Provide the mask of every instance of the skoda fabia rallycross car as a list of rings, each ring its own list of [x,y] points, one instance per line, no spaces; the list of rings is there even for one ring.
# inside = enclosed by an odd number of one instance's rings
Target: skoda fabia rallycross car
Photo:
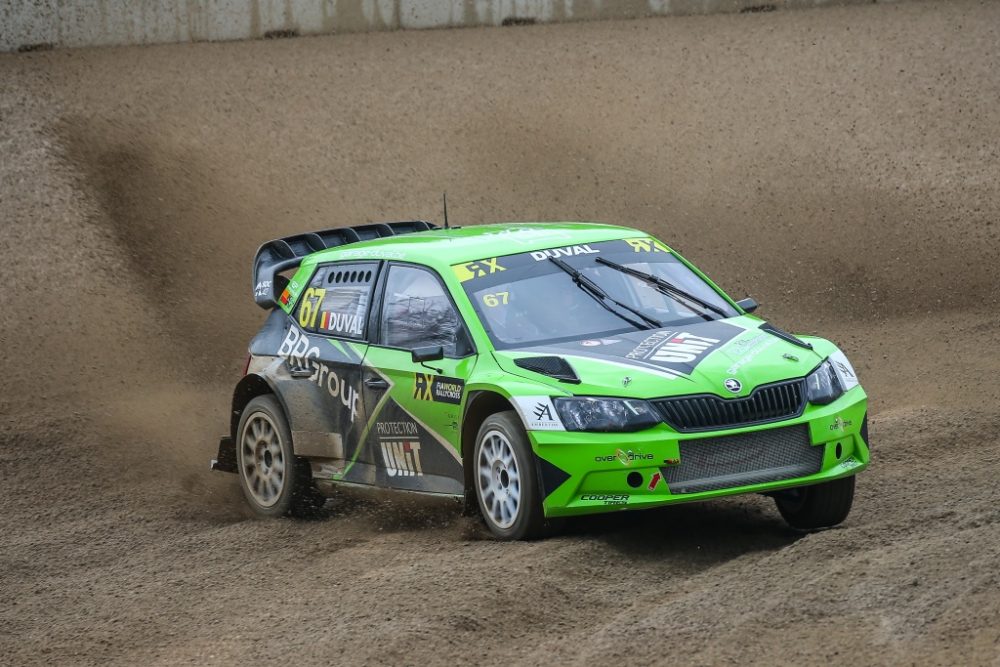
[[[600,224],[512,224],[443,229],[420,221],[373,224],[297,235],[264,243],[254,260],[254,298],[270,315],[250,344],[246,372],[233,393],[230,432],[221,442],[212,468],[237,473],[247,502],[261,516],[308,513],[339,485],[363,485],[460,498],[479,510],[494,535],[514,539],[538,536],[558,517],[647,508],[742,493],[768,493],[789,525],[803,529],[832,526],[846,519],[854,497],[854,475],[868,465],[867,398],[847,357],[828,340],[790,334],[750,314],[758,305],[751,299],[734,301],[673,249],[639,230]]]

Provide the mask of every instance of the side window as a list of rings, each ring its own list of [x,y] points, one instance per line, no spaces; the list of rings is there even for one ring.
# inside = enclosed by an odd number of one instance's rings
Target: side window
[[[376,274],[377,263],[339,263],[322,266],[318,268],[300,300],[295,317],[299,325],[310,332],[354,339],[363,339],[366,333],[367,313]]]
[[[412,350],[420,347],[441,345],[447,357],[464,356],[472,351],[460,319],[439,278],[429,270],[409,266],[392,265],[386,282],[380,326],[380,345]]]

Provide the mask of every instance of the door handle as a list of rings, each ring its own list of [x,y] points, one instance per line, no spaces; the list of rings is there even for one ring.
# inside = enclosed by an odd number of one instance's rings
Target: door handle
[[[297,378],[305,378],[312,377],[316,371],[312,368],[298,367],[289,367],[289,372],[292,377]]]
[[[383,390],[388,389],[389,385],[387,381],[381,378],[373,377],[374,378],[369,378],[364,381],[365,386],[371,389],[379,390]]]

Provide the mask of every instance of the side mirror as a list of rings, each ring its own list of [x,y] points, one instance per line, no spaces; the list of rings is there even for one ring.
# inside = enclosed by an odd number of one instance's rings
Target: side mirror
[[[411,352],[411,358],[414,363],[421,363],[439,360],[444,358],[444,350],[443,346],[438,345],[436,346],[427,346],[413,349]]]
[[[736,305],[740,307],[744,311],[747,313],[753,313],[759,306],[758,302],[754,298],[747,297],[736,302]]]

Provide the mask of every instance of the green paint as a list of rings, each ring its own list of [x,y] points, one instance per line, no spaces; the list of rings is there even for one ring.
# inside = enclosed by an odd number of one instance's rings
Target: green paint
[[[633,365],[625,357],[614,360],[595,354],[597,348],[585,347],[558,353],[571,364],[581,381],[574,385],[518,367],[516,359],[540,354],[515,349],[495,350],[460,279],[466,264],[548,249],[621,240],[656,243],[658,251],[670,253],[735,309],[735,302],[687,260],[663,244],[630,228],[584,223],[490,225],[423,232],[356,243],[319,252],[305,258],[293,279],[289,304],[283,307],[288,314],[318,263],[367,259],[408,262],[428,266],[441,276],[468,328],[476,353],[461,359],[446,358],[423,365],[412,362],[410,351],[330,339],[331,344],[346,353],[346,345],[391,383],[374,407],[360,436],[364,443],[390,398],[462,456],[461,425],[469,398],[477,392],[492,392],[513,401],[519,397],[595,396],[649,399],[708,393],[727,399],[745,397],[760,385],[793,378],[803,378],[838,349],[829,341],[810,337],[811,351],[757,329],[764,321],[751,315],[738,315],[717,321],[733,327],[736,335],[698,359],[693,370],[671,378],[660,369]],[[859,472],[869,465],[869,446],[860,436],[867,409],[867,395],[858,385],[827,405],[807,405],[800,416],[779,422],[711,432],[679,433],[663,423],[639,432],[611,433],[527,430],[535,454],[568,473],[570,477],[544,500],[548,517],[653,507],[743,493],[757,493],[825,481]],[[812,446],[823,448],[822,466],[816,474],[786,480],[687,494],[671,494],[662,480],[650,490],[653,477],[678,459],[682,442],[795,425],[807,424]],[[428,400],[414,391],[418,374],[458,378],[465,383],[459,404]],[[726,378],[738,378],[743,387],[734,393],[722,389]],[[618,450],[643,454],[643,458],[624,464]],[[626,497],[622,504],[609,505],[587,497]],[[627,483],[629,472],[643,476],[637,489]],[[344,475],[354,465],[360,446],[345,468]]]

